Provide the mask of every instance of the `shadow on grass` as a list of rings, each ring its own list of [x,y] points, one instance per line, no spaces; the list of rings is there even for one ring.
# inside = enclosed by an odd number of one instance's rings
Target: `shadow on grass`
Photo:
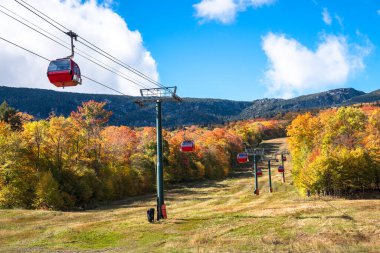
[[[355,219],[350,216],[346,214],[342,214],[344,215],[328,216],[324,217],[327,219],[342,219],[346,220],[355,221],[353,220]],[[323,217],[319,216],[295,216],[295,219],[301,220],[308,219],[320,219]]]
[[[380,191],[372,191],[370,192],[360,193],[348,196],[343,196],[343,198],[351,200],[380,200]]]
[[[342,215],[334,216],[326,216],[327,219],[343,219],[347,220],[354,221],[354,220],[355,219],[350,216],[346,214]]]
[[[273,154],[279,151],[280,144],[281,145],[283,144],[281,143],[261,143],[260,146],[260,148],[264,148],[267,155],[272,154]]]
[[[195,182],[187,182],[170,185],[169,186],[165,185],[165,200],[170,201],[187,201],[188,199],[181,200],[172,195],[180,195],[185,197],[193,195],[202,196],[210,195],[210,193],[224,189],[228,188],[227,184],[223,183],[226,179],[233,178],[248,178],[252,177],[252,172],[235,172],[230,175],[226,178],[218,180],[207,180]],[[88,211],[101,211],[114,209],[127,208],[145,207],[149,207],[152,205],[148,202],[155,202],[156,198],[156,193],[152,193],[133,197],[129,197],[121,200],[106,202],[98,204],[97,206],[91,209],[88,209]],[[204,201],[213,199],[206,197],[196,197],[191,199],[193,200]],[[208,188],[207,191],[202,192],[198,189],[205,189]]]
[[[295,218],[299,220],[308,219],[321,219],[321,216],[295,216]]]
[[[87,211],[91,211],[95,212],[99,211],[114,210],[123,208],[124,209],[143,207],[146,207],[151,206],[149,202],[150,201],[155,200],[155,194],[151,193],[151,194],[142,195],[134,197],[129,197],[125,199],[114,201],[100,203],[99,205],[92,209],[88,209]]]
[[[188,222],[197,221],[208,221],[220,219],[231,219],[229,218],[238,219],[266,219],[275,218],[271,216],[264,216],[246,215],[217,215],[219,216],[201,217],[203,218],[198,217],[190,218],[179,218],[175,219],[174,224],[183,224]]]

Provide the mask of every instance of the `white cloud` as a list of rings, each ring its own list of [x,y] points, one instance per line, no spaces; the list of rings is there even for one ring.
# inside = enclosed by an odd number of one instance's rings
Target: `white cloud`
[[[193,5],[196,10],[196,17],[200,18],[204,21],[209,20],[217,20],[222,23],[230,23],[235,20],[236,15],[238,7],[234,0],[204,0],[200,3]]]
[[[99,47],[149,76],[154,80],[158,80],[158,75],[156,63],[151,54],[144,46],[141,34],[137,31],[130,31],[124,19],[108,7],[113,4],[113,0],[107,0],[100,2],[93,0],[88,1],[74,0],[51,0],[42,2],[35,0],[29,0],[28,3],[45,13]],[[50,84],[46,76],[48,63],[26,52],[0,41],[0,85],[18,87],[28,87],[61,90]],[[62,58],[70,54],[69,50],[47,39],[4,15],[0,13],[0,23],[8,25],[2,25],[0,36],[8,39],[50,59]],[[96,66],[78,55],[74,59],[79,65],[83,74],[128,94],[138,95],[139,87],[126,80]],[[65,41],[69,42],[69,37],[60,32],[19,5],[11,0],[5,0],[0,4],[47,30]],[[83,85],[65,89],[67,91],[93,93],[112,93],[112,91],[84,79]],[[84,51],[117,69],[126,72],[123,68],[95,54],[83,45],[76,43],[76,49]],[[133,75],[134,80],[139,78]],[[127,75],[132,76],[128,71]]]
[[[195,16],[201,20],[201,23],[209,21],[216,21],[221,23],[226,24],[232,23],[235,19],[238,12],[244,11],[250,7],[257,8],[274,3],[277,0],[202,0],[197,4],[193,5],[196,11]]]
[[[352,74],[365,68],[364,59],[371,51],[372,45],[368,39],[363,37],[365,44],[363,47],[357,44],[350,45],[345,37],[332,35],[324,35],[318,45],[315,51],[311,50],[292,38],[288,38],[284,35],[270,33],[263,37],[263,49],[267,56],[270,64],[265,74],[265,82],[267,86],[269,95],[272,95],[287,98],[307,92],[315,92],[339,86],[344,85]]]
[[[247,6],[252,6],[257,8],[262,6],[271,4],[275,2],[275,0],[247,0],[245,1]]]
[[[330,14],[327,8],[324,8],[322,14],[322,18],[325,24],[327,25],[331,25],[332,23],[332,19]]]

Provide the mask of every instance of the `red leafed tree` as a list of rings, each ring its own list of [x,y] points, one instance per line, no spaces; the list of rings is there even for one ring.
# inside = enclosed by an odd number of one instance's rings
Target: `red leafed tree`
[[[113,113],[104,109],[106,102],[97,102],[91,99],[90,101],[82,103],[82,106],[78,106],[77,111],[70,114],[73,119],[75,124],[81,128],[86,138],[86,145],[85,149],[87,153],[88,158],[97,165],[100,161],[101,147],[102,140],[101,139],[101,132],[104,127],[109,120],[112,114]]]

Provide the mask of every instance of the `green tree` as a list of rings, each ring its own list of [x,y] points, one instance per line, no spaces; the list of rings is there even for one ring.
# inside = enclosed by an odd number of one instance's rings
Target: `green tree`
[[[22,123],[20,115],[19,115],[17,110],[9,106],[5,100],[0,106],[0,121],[3,121],[9,124],[10,124],[12,130],[21,130],[22,128]]]
[[[59,190],[59,184],[54,178],[51,172],[42,172],[39,176],[39,180],[36,189],[36,196],[34,202],[34,206],[37,208],[49,209],[58,210],[62,209],[64,205],[62,197]]]

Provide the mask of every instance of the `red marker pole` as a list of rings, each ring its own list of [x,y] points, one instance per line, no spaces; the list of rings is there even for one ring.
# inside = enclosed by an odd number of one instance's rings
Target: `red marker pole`
[[[255,195],[259,195],[258,177],[257,172],[257,162],[256,153],[254,156],[254,175],[255,179],[254,192]]]
[[[284,160],[284,156],[282,153],[281,156],[282,165],[284,168],[283,172],[282,173],[282,182],[285,183],[285,173]]]

